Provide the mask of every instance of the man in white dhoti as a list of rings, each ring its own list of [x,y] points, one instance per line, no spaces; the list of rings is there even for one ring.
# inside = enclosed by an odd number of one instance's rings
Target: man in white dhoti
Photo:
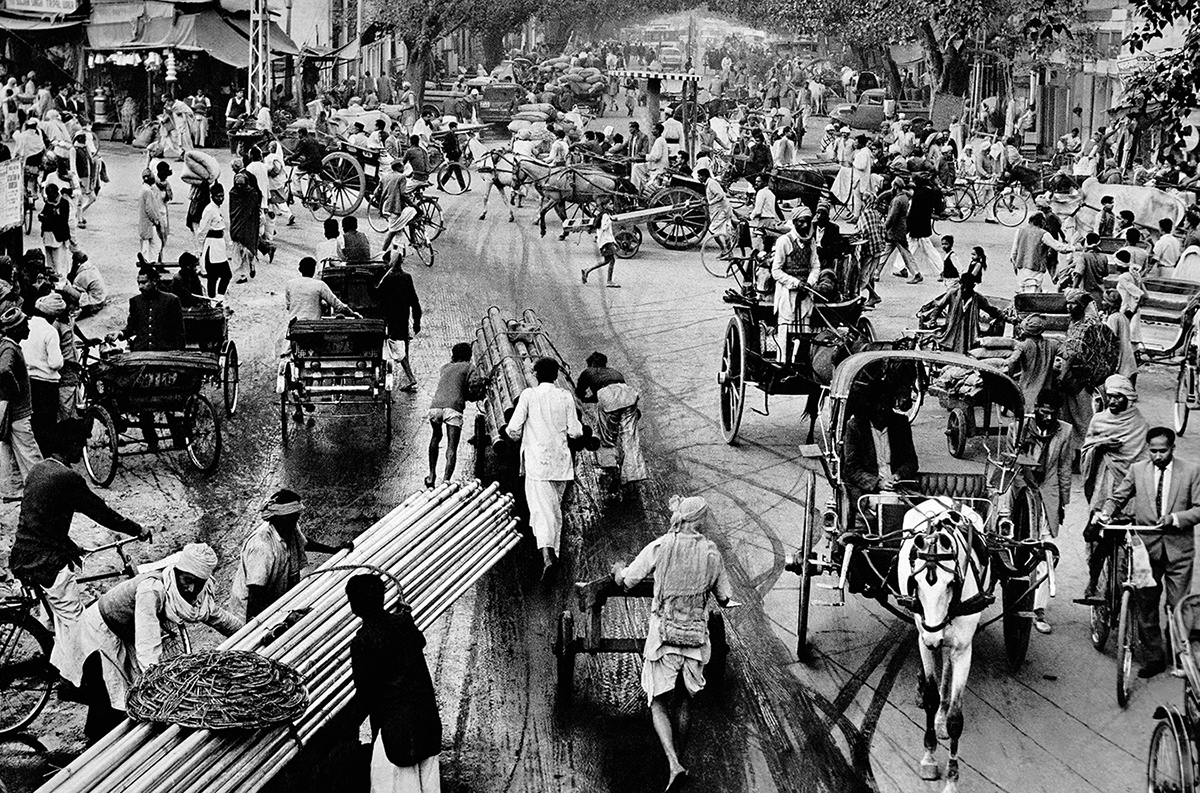
[[[508,437],[521,441],[521,456],[530,526],[543,557],[544,574],[557,562],[563,521],[561,503],[567,484],[574,479],[573,462],[567,439],[583,435],[573,395],[555,384],[560,370],[558,362],[551,358],[540,358],[534,365],[534,373],[539,385],[521,392],[507,428]]]

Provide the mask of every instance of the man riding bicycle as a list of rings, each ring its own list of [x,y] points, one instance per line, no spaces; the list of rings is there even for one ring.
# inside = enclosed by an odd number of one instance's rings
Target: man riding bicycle
[[[298,140],[294,151],[285,159],[285,163],[295,167],[291,177],[294,193],[304,196],[302,181],[305,177],[310,178],[320,172],[324,154],[324,150],[317,138],[306,129],[301,126],[298,130]]]
[[[411,234],[406,231],[410,223],[416,218],[418,211],[408,194],[408,184],[404,174],[405,160],[393,160],[391,164],[391,172],[384,175],[377,188],[372,200],[378,202],[383,215],[389,219],[388,230],[382,244],[382,249],[385,259],[389,257],[392,243],[398,234],[406,233],[411,243]]]

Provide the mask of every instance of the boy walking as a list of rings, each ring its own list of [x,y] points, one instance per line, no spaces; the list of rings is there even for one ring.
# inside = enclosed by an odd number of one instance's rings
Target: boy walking
[[[596,242],[603,260],[589,268],[581,269],[581,279],[583,284],[587,284],[590,273],[607,265],[608,269],[606,287],[611,288],[617,288],[621,286],[613,281],[615,265],[616,242],[613,230],[611,217],[607,212],[603,212],[597,219],[594,229],[596,233]]]

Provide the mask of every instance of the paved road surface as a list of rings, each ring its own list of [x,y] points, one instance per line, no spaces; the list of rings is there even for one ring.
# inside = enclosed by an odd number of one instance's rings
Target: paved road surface
[[[427,656],[437,678],[444,725],[443,767],[448,789],[468,791],[646,791],[661,789],[666,773],[638,684],[635,655],[580,661],[573,706],[556,704],[552,641],[555,616],[570,605],[566,585],[605,572],[615,559],[629,560],[661,527],[669,493],[701,492],[713,503],[742,608],[727,614],[733,650],[727,687],[702,701],[685,761],[696,777],[693,789],[732,791],[938,791],[916,777],[923,715],[915,705],[915,632],[878,607],[854,598],[841,607],[814,607],[809,627],[816,658],[810,665],[795,662],[796,578],[783,570],[783,558],[796,544],[802,511],[800,446],[807,431],[798,399],[772,400],[768,417],[747,409],[739,444],[727,447],[718,432],[716,373],[728,310],[719,298],[728,284],[704,273],[695,252],[666,252],[647,238],[638,258],[618,263],[619,290],[578,283],[579,268],[597,259],[592,238],[539,238],[528,206],[511,225],[500,211],[481,224],[479,181],[472,193],[443,199],[448,224],[434,269],[412,271],[428,315],[411,354],[421,385],[417,394],[397,394],[397,434],[389,450],[372,423],[322,419],[282,450],[274,385],[284,282],[320,238],[319,224],[301,209],[299,226],[281,231],[280,252],[252,283],[231,288],[232,333],[242,351],[243,412],[225,424],[226,454],[216,475],[203,480],[174,455],[127,459],[105,497],[129,514],[160,529],[145,558],[161,556],[197,535],[217,545],[223,561],[217,577],[227,586],[240,539],[265,496],[281,485],[300,490],[311,510],[304,521],[311,534],[331,541],[354,535],[419,485],[425,466],[424,410],[451,343],[472,338],[474,325],[489,306],[538,310],[560,351],[578,368],[593,349],[603,350],[642,392],[643,434],[653,479],[615,504],[601,499],[589,464],[572,498],[567,543],[570,565],[551,586],[537,583],[533,549],[525,546],[449,612],[432,634]],[[979,636],[965,707],[964,791],[1131,791],[1140,786],[1154,705],[1180,699],[1180,682],[1166,678],[1137,683],[1129,710],[1119,710],[1113,694],[1114,660],[1089,646],[1085,611],[1069,602],[1082,588],[1081,510],[1073,504],[1067,519],[1052,637],[1034,636],[1026,667],[1014,676],[1005,669],[998,624]],[[136,186],[141,154],[122,148],[108,156],[113,183],[106,185],[81,241],[104,271],[115,294],[114,305],[86,326],[94,334],[120,326],[134,283]],[[13,790],[26,790],[80,748],[79,709],[57,705],[35,725],[52,751],[45,760],[16,745],[2,748],[0,772]],[[1009,296],[1016,283],[1005,265],[1011,232],[974,222],[949,227],[962,251],[985,244],[992,262],[981,292]],[[936,281],[914,287],[889,278],[872,321],[885,339],[912,325],[912,310],[940,292]],[[1152,423],[1169,420],[1171,373],[1152,369],[1141,377],[1142,408]],[[922,460],[948,469],[935,406],[923,413]],[[605,629],[641,633],[645,603],[611,610]],[[174,206],[169,256],[181,251],[183,204]],[[7,506],[0,515],[8,537],[17,512]],[[1180,453],[1195,453],[1188,438]]]

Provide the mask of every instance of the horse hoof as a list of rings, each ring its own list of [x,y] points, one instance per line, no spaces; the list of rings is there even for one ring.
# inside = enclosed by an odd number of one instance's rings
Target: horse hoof
[[[920,778],[925,781],[937,781],[940,777],[940,771],[939,766],[935,763],[921,763],[920,768]]]
[[[515,221],[515,217],[510,217],[509,221],[510,223],[514,223]]]
[[[479,215],[479,220],[482,221],[486,219],[486,213]]]

